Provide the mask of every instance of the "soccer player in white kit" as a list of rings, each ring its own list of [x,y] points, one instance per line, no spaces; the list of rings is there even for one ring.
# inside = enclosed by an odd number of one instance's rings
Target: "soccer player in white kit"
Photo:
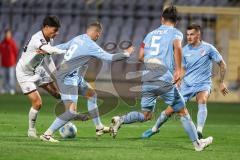
[[[60,28],[60,24],[59,19],[55,16],[48,16],[43,19],[42,29],[33,35],[26,45],[25,44],[24,50],[17,64],[16,69],[16,74],[17,80],[24,94],[27,95],[32,105],[29,112],[29,120],[28,137],[32,137],[37,138],[36,130],[35,126],[37,118],[38,113],[42,105],[41,96],[37,90],[37,86],[42,88],[56,98],[60,100],[60,95],[58,90],[54,82],[46,71],[42,65],[45,62],[50,62],[46,65],[53,67],[55,67],[52,59],[50,55],[53,54],[63,54],[67,51],[52,47],[53,39],[58,33],[58,29]],[[49,54],[41,54],[46,51]]]

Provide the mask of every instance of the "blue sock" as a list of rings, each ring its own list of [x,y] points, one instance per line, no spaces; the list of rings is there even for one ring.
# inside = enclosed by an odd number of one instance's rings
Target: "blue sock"
[[[100,119],[99,112],[97,104],[97,96],[96,94],[94,95],[93,96],[88,98],[88,111],[92,119],[94,124],[95,124],[96,128],[100,129],[101,127],[102,129],[103,125]]]
[[[53,135],[53,133],[57,131],[57,130],[63,126],[69,121],[73,119],[77,114],[76,111],[72,110],[68,110],[66,111],[62,114],[57,117],[56,118],[49,128],[48,129],[44,134],[47,135]]]
[[[168,116],[164,113],[166,112],[165,111],[161,112],[161,113],[156,122],[152,129],[153,132],[156,132],[162,125],[163,124],[168,120]]]
[[[180,116],[182,117],[180,119],[185,130],[192,142],[197,141],[198,139],[196,128],[193,122],[192,121],[192,120],[189,114],[188,114],[184,116]]]
[[[144,120],[144,114],[140,112],[135,111],[131,111],[133,112],[129,112],[128,114],[122,116],[121,118],[124,124],[128,124],[136,122],[143,122]]]
[[[198,108],[197,121],[197,131],[201,132],[202,134],[202,130],[204,126],[207,116],[207,108],[206,104],[198,104]]]

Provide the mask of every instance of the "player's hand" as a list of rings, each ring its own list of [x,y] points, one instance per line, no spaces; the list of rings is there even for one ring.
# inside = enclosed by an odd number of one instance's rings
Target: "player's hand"
[[[130,56],[134,51],[134,47],[132,46],[131,46],[130,47],[124,50],[124,51],[129,53]]]
[[[177,70],[174,72],[173,83],[174,84],[179,88],[181,83],[180,84],[181,80],[180,82],[181,78],[180,79],[181,75],[181,71],[179,70]]]
[[[221,92],[224,96],[228,94],[229,91],[224,82],[220,83],[220,90]]]

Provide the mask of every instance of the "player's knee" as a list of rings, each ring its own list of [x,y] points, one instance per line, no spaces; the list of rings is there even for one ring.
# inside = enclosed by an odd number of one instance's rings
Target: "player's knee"
[[[164,111],[164,112],[169,118],[174,112],[173,108],[169,106],[170,107],[167,107]]]
[[[87,90],[86,97],[95,99],[96,97],[97,99],[97,93],[95,91],[91,90],[89,90],[88,92]]]
[[[188,115],[188,111],[186,107],[182,108],[180,111],[179,109],[178,115],[182,117],[183,116]]]
[[[206,104],[207,102],[207,98],[204,97],[204,98],[199,99],[198,102],[200,104]]]
[[[197,100],[198,104],[206,104],[208,99],[208,95],[206,95],[208,94],[197,97]]]
[[[32,103],[32,105],[34,108],[39,110],[42,106],[42,101],[38,99],[36,101],[35,99]]]

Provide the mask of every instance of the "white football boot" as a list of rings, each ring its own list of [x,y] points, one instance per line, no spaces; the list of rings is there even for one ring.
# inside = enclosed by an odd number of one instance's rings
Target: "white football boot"
[[[121,128],[122,122],[120,118],[120,116],[117,116],[113,117],[111,121],[112,121],[110,128],[112,137],[115,138],[119,129]]]
[[[203,151],[204,149],[205,148],[209,146],[213,141],[213,137],[209,136],[211,137],[208,137],[204,139],[200,139],[199,141],[199,145],[197,146],[195,146],[195,151]]]
[[[59,141],[55,139],[50,135],[46,135],[44,134],[40,136],[40,139],[43,141],[55,143],[58,143]]]

